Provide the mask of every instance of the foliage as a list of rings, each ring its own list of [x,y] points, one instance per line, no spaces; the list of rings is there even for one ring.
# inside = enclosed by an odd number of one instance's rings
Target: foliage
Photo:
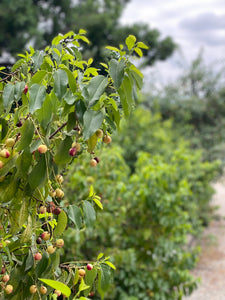
[[[99,63],[105,59],[105,46],[108,44],[116,46],[124,41],[129,34],[137,35],[138,40],[141,40],[147,44],[152,45],[150,49],[144,49],[143,53],[146,64],[152,64],[157,60],[164,60],[170,56],[175,49],[176,46],[170,37],[161,38],[158,30],[151,29],[146,25],[137,25],[126,27],[119,24],[119,19],[122,12],[129,0],[94,0],[96,1],[84,0],[75,1],[67,0],[53,0],[47,1],[39,0],[35,0],[27,2],[21,0],[15,1],[11,0],[9,1],[3,0],[0,4],[0,54],[3,50],[13,55],[32,42],[36,48],[41,49],[51,42],[54,36],[60,32],[65,33],[69,30],[77,31],[83,27],[87,32],[87,36],[90,41],[89,45],[85,46],[84,53],[85,59],[93,57],[95,66],[99,67]]]
[[[110,147],[97,150],[100,161],[98,169],[90,170],[84,163],[84,159],[71,170],[67,186],[69,202],[73,200],[73,194],[81,196],[80,200],[88,195],[80,194],[80,190],[91,189],[93,184],[96,193],[100,195],[104,211],[100,213],[96,223],[96,228],[91,228],[85,232],[77,232],[76,228],[68,230],[66,243],[70,243],[72,238],[76,246],[65,254],[67,258],[74,257],[80,258],[88,256],[90,260],[95,256],[101,244],[101,251],[112,257],[113,261],[117,268],[111,290],[107,295],[107,299],[131,300],[142,299],[156,299],[160,300],[181,299],[183,295],[189,295],[196,287],[196,280],[190,275],[189,270],[193,268],[197,259],[199,249],[189,245],[189,237],[200,233],[204,224],[208,222],[209,214],[209,204],[213,191],[210,184],[218,169],[218,163],[202,162],[202,155],[200,151],[192,151],[188,145],[174,133],[171,122],[162,122],[159,116],[153,116],[146,110],[138,108],[131,117],[129,124],[122,126],[118,144],[124,147]],[[133,167],[133,172],[131,173],[127,163]],[[135,158],[129,153],[133,153],[136,146]],[[96,294],[93,299],[99,299]],[[127,162],[127,157],[131,159]]]
[[[72,31],[64,35],[58,35],[52,40],[52,44],[43,51],[36,51],[31,47],[29,52],[22,53],[9,74],[2,67],[0,70],[2,76],[0,80],[0,185],[0,235],[0,268],[1,274],[8,274],[7,279],[2,275],[0,299],[57,299],[54,289],[71,299],[86,299],[94,285],[103,299],[111,278],[111,269],[115,268],[108,258],[101,254],[93,259],[88,269],[86,259],[82,261],[62,262],[60,256],[64,253],[62,236],[68,225],[74,224],[81,230],[92,226],[96,218],[96,208],[101,207],[98,195],[91,193],[80,201],[75,200],[70,205],[64,198],[63,176],[67,173],[68,166],[74,164],[83,153],[88,153],[88,161],[97,163],[94,151],[101,140],[109,142],[111,132],[120,126],[121,115],[128,117],[135,101],[134,96],[142,85],[143,74],[130,62],[131,54],[139,47],[135,37],[131,35],[126,39],[126,45],[129,49],[129,54],[122,45],[117,57],[111,59],[109,65],[104,64],[106,76],[100,74],[92,65],[93,59],[86,61],[82,59],[80,41],[89,43],[82,28],[77,35]],[[42,287],[43,282],[48,288]]]
[[[219,158],[224,162],[224,143],[225,137],[224,133],[225,113],[224,105],[225,101],[224,78],[224,66],[216,68],[216,66],[210,67],[205,66],[200,54],[193,62],[186,74],[179,78],[176,84],[172,84],[167,86],[158,93],[146,95],[145,99],[143,104],[147,107],[154,113],[160,113],[164,120],[173,118],[173,128],[191,142],[193,148],[200,148],[204,150],[204,159],[212,161]]]

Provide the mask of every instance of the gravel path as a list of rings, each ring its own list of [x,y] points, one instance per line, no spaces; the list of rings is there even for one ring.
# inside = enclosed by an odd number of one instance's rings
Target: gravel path
[[[212,201],[212,205],[220,206],[217,212],[221,217],[220,220],[210,223],[209,227],[205,230],[201,244],[202,249],[202,253],[200,259],[196,268],[192,273],[197,277],[201,277],[201,282],[198,289],[189,297],[186,297],[185,300],[225,300],[225,178],[214,184],[214,187],[216,192],[214,196]]]

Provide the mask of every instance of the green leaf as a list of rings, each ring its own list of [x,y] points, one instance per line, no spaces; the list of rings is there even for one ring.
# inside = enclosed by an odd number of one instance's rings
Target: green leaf
[[[83,279],[82,277],[81,282],[79,286],[79,292],[77,293],[79,293],[89,288],[89,286],[85,284],[84,280]]]
[[[133,101],[132,96],[132,86],[130,82],[130,80],[128,76],[125,76],[120,88],[118,91],[119,95],[120,95],[120,99],[124,112],[125,117],[128,117],[132,108]]]
[[[103,206],[101,202],[96,198],[93,198],[93,200],[100,209],[103,210]]]
[[[58,216],[57,225],[54,230],[54,235],[57,236],[61,235],[65,230],[67,225],[67,214],[62,210],[60,214]]]
[[[96,219],[96,214],[93,206],[90,202],[85,200],[84,202],[83,200],[83,209],[84,217],[84,221],[87,227],[88,226],[92,226],[94,223]]]
[[[28,178],[28,182],[32,190],[34,190],[39,186],[45,181],[47,175],[47,171],[45,154],[39,154],[36,152],[35,154],[38,160],[39,161],[36,164],[33,168]],[[38,159],[38,155],[39,155],[39,159]]]
[[[29,254],[27,256],[25,266],[25,272],[29,271],[34,265],[34,258],[33,254],[31,250],[29,250]]]
[[[80,230],[82,223],[82,216],[80,208],[74,204],[75,205],[69,205],[68,209],[67,210],[67,214],[69,219],[74,223],[78,230],[79,228]]]
[[[98,290],[102,297],[104,294],[108,289],[111,283],[111,272],[109,266],[101,264],[100,269],[99,271],[98,269],[98,279],[99,277],[98,284]]]
[[[92,78],[88,84],[84,87],[85,92],[87,92],[88,98],[85,97],[85,101],[87,102],[88,106],[88,108],[90,108],[96,104],[96,101],[98,101],[102,94],[103,94],[108,83],[108,79],[104,76],[103,75],[99,75],[97,76]],[[86,97],[86,94],[85,95]]]
[[[22,235],[20,240],[21,242],[21,244],[30,242],[32,237],[33,232],[32,229],[32,220],[30,214],[28,217],[28,222],[24,231]]]
[[[23,150],[24,149],[28,147],[32,141],[33,136],[34,132],[34,126],[32,121],[28,119],[24,122],[24,123],[22,127],[21,128],[20,132],[21,134],[21,138],[16,147],[17,151]]]
[[[84,125],[83,134],[84,140],[88,140],[101,126],[104,119],[104,114],[100,111],[95,111],[89,110],[85,112],[83,118]]]
[[[134,46],[136,41],[136,37],[133,35],[129,35],[126,39],[126,45],[127,45],[129,52]]]
[[[33,67],[33,71],[35,72],[39,69],[43,62],[43,59],[45,55],[45,52],[43,51],[35,51],[34,55],[32,56],[33,64],[34,62]]]
[[[73,141],[71,137],[70,136],[66,136],[66,137],[60,144],[57,150],[56,154],[54,158],[56,164],[63,164],[67,163],[71,160],[71,156],[69,154],[69,150],[71,147]]]
[[[87,270],[85,276],[84,281],[85,279],[85,283],[89,286],[89,289],[85,290],[83,294],[85,295],[83,296],[88,296],[88,295],[90,292],[93,284],[97,276],[97,270],[98,269],[94,268],[91,270]]]
[[[46,129],[48,125],[51,121],[52,115],[52,101],[51,97],[47,94],[43,104],[41,108],[36,112],[37,118],[40,123],[42,127],[42,128]]]
[[[47,74],[47,71],[43,70],[39,70],[41,71],[36,72],[32,78],[30,84],[31,82],[31,86],[32,85],[36,83],[37,84],[41,84]]]
[[[35,83],[35,84],[32,85],[29,90],[30,99],[29,104],[29,111],[30,113],[34,113],[36,110],[41,108],[46,96],[46,91],[45,86],[41,85]]]
[[[56,289],[60,291],[61,291],[61,293],[67,297],[70,297],[71,293],[71,292],[70,288],[63,283],[61,282],[49,279],[47,279],[37,278],[41,281],[54,289]]]
[[[15,90],[14,90],[15,88],[13,84],[9,83],[5,86],[5,87],[3,91],[3,96],[2,94],[4,108],[8,108],[8,110],[11,106],[14,100],[14,94]]]
[[[143,54],[142,50],[136,47],[135,49],[134,47],[134,50],[139,56],[140,57],[144,56],[143,55]]]
[[[70,132],[76,125],[77,119],[76,121],[75,112],[72,112],[68,114],[67,128],[67,132]]]
[[[95,133],[88,139],[88,152],[90,153],[94,150],[97,143],[98,139]]]
[[[29,170],[31,163],[32,159],[32,155],[29,150],[29,148],[26,148],[18,157],[15,164],[16,164],[17,170],[16,176],[19,178],[24,177],[26,176]]]
[[[104,253],[100,253],[97,258],[97,260],[100,260],[104,255]]]
[[[23,228],[22,227],[27,220],[28,219],[28,215],[29,201],[25,199],[24,199],[22,203],[18,217],[18,224],[19,228]]]
[[[105,48],[112,51],[120,52],[120,50],[118,48],[110,46],[106,46]]]
[[[111,77],[113,80],[114,85],[116,89],[117,90],[118,90],[123,80],[124,76],[125,61],[124,60],[118,61],[114,59],[113,58],[110,62],[109,71],[109,73]]]
[[[23,91],[25,87],[25,82],[16,82],[15,85],[14,92],[15,90],[14,96],[15,100],[19,101],[22,96]]]
[[[5,162],[5,164],[0,170],[0,177],[2,177],[6,175],[15,165],[15,162],[18,156],[19,155],[17,155],[13,156],[9,161],[9,158],[6,164]]]
[[[138,48],[147,49],[149,49],[149,47],[145,44],[142,42],[138,42],[137,45]]]
[[[68,78],[67,74],[64,70],[60,69],[58,69],[54,74],[53,76],[54,80],[54,91],[58,99],[61,101],[67,90]]]
[[[107,261],[103,262],[113,269],[116,270],[116,267],[113,265],[115,264],[113,264],[109,261]]]
[[[37,263],[35,270],[36,276],[38,277],[42,274],[43,274],[46,269],[47,269],[50,264],[50,260],[49,255],[45,250],[42,255],[42,259]]]
[[[69,83],[69,86],[73,94],[74,93],[75,93],[77,88],[76,83],[76,82],[75,78],[73,74],[65,65],[62,64],[58,66],[60,67],[60,68],[64,70],[67,74]]]
[[[8,128],[8,123],[5,119],[1,118],[0,119],[0,129],[1,127],[0,136],[0,140],[3,140],[7,134],[9,127]]]

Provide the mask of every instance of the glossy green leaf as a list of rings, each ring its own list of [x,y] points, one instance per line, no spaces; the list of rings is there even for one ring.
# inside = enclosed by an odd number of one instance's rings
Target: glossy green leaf
[[[94,268],[91,270],[86,270],[85,279],[84,277],[85,283],[85,284],[89,286],[89,288],[88,289],[84,291],[84,296],[88,296],[88,295],[90,292],[92,288],[92,286],[97,276],[97,270],[98,269]]]
[[[110,287],[111,281],[111,274],[110,267],[106,265],[102,264],[101,263],[100,270],[98,270],[98,279],[99,277],[98,284],[98,290],[101,295],[105,295],[104,294],[108,289]]]
[[[34,190],[39,186],[45,181],[47,175],[47,171],[46,160],[45,154],[41,154],[36,164],[33,168],[28,178],[28,182],[32,190]],[[35,153],[36,157],[38,157],[38,153]]]
[[[77,88],[76,83],[76,82],[75,78],[73,74],[69,69],[69,68],[64,65],[60,65],[59,67],[67,73],[69,86],[73,94],[74,93],[75,93]]]
[[[67,297],[69,297],[71,295],[71,291],[70,288],[63,283],[58,281],[48,279],[38,278],[38,280],[39,280],[46,284],[54,289],[61,291],[61,293]]]
[[[32,76],[31,82],[30,84],[32,85],[36,83],[39,84],[41,84],[45,77],[46,77],[47,73],[47,71],[45,70],[41,70],[37,72],[36,72],[33,77]]]
[[[45,250],[42,255],[42,259],[38,262],[36,268],[35,267],[35,272],[37,277],[41,276],[48,267],[50,263],[50,260],[49,255]]]
[[[93,206],[90,202],[85,200],[84,202],[83,200],[83,207],[84,221],[87,227],[88,226],[93,226],[94,223],[96,219],[96,213]]]
[[[17,218],[19,228],[22,228],[23,224],[24,225],[28,218],[28,214],[29,204],[30,204],[28,200],[24,199],[22,202],[22,204],[19,212],[18,219]]]
[[[24,177],[26,176],[29,170],[31,163],[32,159],[32,155],[29,150],[29,148],[25,148],[24,150],[18,157],[15,164],[16,164],[17,170],[16,176],[19,178]]]
[[[37,118],[40,123],[41,124],[42,128],[46,129],[48,125],[51,121],[52,115],[52,101],[51,97],[47,94],[47,95],[45,99],[41,108],[37,111],[36,112]]]
[[[119,95],[120,95],[120,99],[124,112],[125,117],[128,117],[131,111],[133,103],[132,94],[132,86],[128,76],[125,76],[120,88],[118,91]]]
[[[26,259],[25,266],[25,272],[29,271],[34,265],[34,258],[33,254],[31,250],[29,250],[29,253]]]
[[[70,149],[73,142],[72,138],[70,136],[66,136],[64,140],[62,141],[58,147],[56,154],[54,158],[56,164],[63,164],[67,163],[71,160],[71,156],[69,154],[69,149]]]
[[[13,84],[9,83],[8,83],[5,87],[3,91],[3,94],[2,95],[4,108],[5,108],[9,109],[11,106],[14,100],[14,96],[15,88]]]
[[[28,147],[32,141],[33,136],[34,132],[34,127],[33,122],[29,119],[27,119],[24,123],[20,130],[21,136],[20,140],[17,144],[16,147],[17,151],[23,150],[24,149]]]
[[[113,83],[116,89],[117,91],[121,85],[122,81],[123,81],[124,75],[125,62],[124,60],[118,61],[114,59],[111,59],[109,68],[109,72],[112,79],[113,79]]]
[[[5,119],[1,118],[0,119],[0,129],[1,127],[0,136],[0,140],[3,140],[7,134],[9,128],[8,127],[8,123]]]
[[[126,44],[129,51],[134,47],[136,41],[136,37],[133,35],[129,35],[126,39]]]
[[[18,156],[18,154],[17,154],[12,157],[10,158],[12,159],[8,159],[7,163],[5,163],[3,167],[0,170],[0,177],[4,176],[15,166],[15,162]]]
[[[95,111],[89,110],[84,113],[83,122],[84,122],[83,137],[84,135],[84,140],[88,140],[101,126],[104,119],[104,114],[100,111]]]
[[[64,70],[60,69],[58,69],[54,74],[53,76],[54,80],[54,90],[55,94],[60,101],[61,101],[67,90],[68,78],[67,74]]]
[[[25,82],[21,81],[23,82],[16,82],[14,88],[15,94],[14,92],[14,97],[16,101],[19,101],[22,96],[23,91],[25,87]]]
[[[82,216],[80,208],[74,204],[75,205],[69,205],[67,209],[67,214],[69,219],[74,223],[78,230],[79,228],[80,230],[82,223]]]
[[[86,92],[85,96],[87,95],[87,98],[85,97],[85,101],[87,102],[88,106],[88,108],[90,108],[96,104],[96,103],[104,92],[106,87],[108,83],[108,79],[104,76],[103,75],[99,75],[97,76],[92,78],[88,84],[84,88],[84,89]]]
[[[29,104],[29,111],[30,113],[34,113],[37,110],[41,108],[46,96],[46,90],[44,86],[35,83],[35,84],[32,85],[29,90],[30,99]]]
[[[60,214],[58,216],[57,225],[54,230],[54,235],[57,236],[61,235],[65,230],[67,226],[67,219],[68,221],[67,214],[65,213],[66,212],[62,210]]]

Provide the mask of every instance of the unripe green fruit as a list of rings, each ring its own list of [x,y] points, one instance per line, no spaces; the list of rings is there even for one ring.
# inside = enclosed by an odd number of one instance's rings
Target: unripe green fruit
[[[106,135],[103,137],[103,142],[107,144],[111,143],[112,140],[110,136]]]
[[[8,158],[10,156],[10,152],[6,149],[4,149],[0,151],[0,156],[4,158]]]
[[[100,129],[98,129],[95,133],[98,138],[101,138],[103,135],[103,131]]]
[[[48,150],[47,146],[43,144],[39,146],[38,149],[39,153],[43,154],[47,152]]]
[[[32,294],[36,293],[37,289],[36,285],[31,285],[33,286],[30,286],[29,290],[31,294]]]
[[[60,184],[63,183],[64,180],[62,175],[58,174],[56,177],[56,181]]]
[[[56,197],[61,198],[65,197],[64,196],[64,192],[60,189],[58,187],[55,191],[56,193]]]
[[[11,285],[6,285],[6,288],[5,286],[4,290],[6,294],[11,294],[13,290],[13,286]]]
[[[50,233],[46,231],[41,234],[41,238],[45,241],[49,240],[50,238]]]
[[[41,294],[46,294],[47,292],[47,288],[45,286],[41,286],[40,290],[39,290]]]
[[[53,254],[55,252],[56,248],[52,245],[51,245],[47,247],[47,251],[49,254]]]
[[[56,240],[56,247],[60,248],[63,247],[64,243],[64,240],[63,239],[60,239]]]
[[[0,163],[0,169],[3,168],[4,164],[1,160]]]
[[[15,139],[11,138],[8,138],[5,143],[6,147],[13,147],[15,143]]]
[[[40,254],[39,252],[35,254],[34,257],[35,260],[38,261],[42,259],[42,257],[41,252]]]
[[[56,196],[56,192],[54,190],[50,190],[52,191],[49,191],[49,195],[54,198]]]
[[[89,163],[91,167],[95,167],[97,165],[97,161],[93,158],[94,159],[91,159]]]
[[[7,282],[10,280],[9,274],[8,276],[7,274],[2,277],[2,281],[6,283]]]

